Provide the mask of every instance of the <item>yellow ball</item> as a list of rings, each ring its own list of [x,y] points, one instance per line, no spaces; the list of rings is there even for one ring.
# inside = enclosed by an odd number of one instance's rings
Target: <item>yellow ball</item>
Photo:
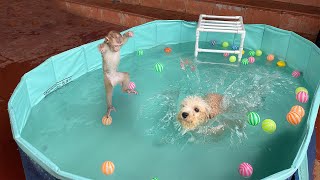
[[[262,129],[266,132],[272,134],[276,129],[276,124],[273,120],[269,119],[265,119],[262,123]]]
[[[222,45],[222,47],[227,48],[229,45],[229,43],[227,42],[223,42]]]
[[[302,87],[298,87],[295,91],[296,95],[297,94],[302,91],[307,93],[308,95],[308,90],[306,88]]]
[[[235,62],[237,58],[235,57],[237,56],[230,56],[229,61],[233,63],[234,62]]]
[[[242,50],[242,55],[246,53],[244,52],[246,51]]]
[[[256,55],[257,56],[261,56],[262,55],[262,51],[260,50],[256,50],[255,56]]]
[[[112,122],[112,117],[110,116],[105,116],[107,115],[103,116],[102,120],[102,124],[105,125],[110,125]]]
[[[277,66],[281,67],[285,67],[286,66],[286,62],[282,60],[280,60],[277,62]]]
[[[102,173],[106,175],[110,175],[113,174],[115,167],[113,163],[114,162],[108,161],[106,161],[102,164],[101,169]]]

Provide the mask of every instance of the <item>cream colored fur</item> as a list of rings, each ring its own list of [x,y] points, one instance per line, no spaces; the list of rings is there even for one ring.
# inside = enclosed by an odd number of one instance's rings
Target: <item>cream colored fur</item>
[[[180,107],[180,111],[178,113],[177,118],[181,125],[185,131],[195,130],[197,128],[201,125],[207,123],[208,120],[214,117],[222,112],[222,107],[221,105],[223,97],[222,95],[212,93],[207,95],[207,96],[203,98],[198,96],[189,96],[185,98],[182,102]],[[182,115],[183,112],[188,113],[188,116],[184,118]],[[200,111],[196,112],[196,107]]]

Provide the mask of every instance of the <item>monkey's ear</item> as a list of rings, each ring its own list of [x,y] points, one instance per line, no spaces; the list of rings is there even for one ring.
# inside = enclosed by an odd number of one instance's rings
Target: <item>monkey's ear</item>
[[[107,37],[105,37],[105,42],[108,43],[109,42],[109,38]]]

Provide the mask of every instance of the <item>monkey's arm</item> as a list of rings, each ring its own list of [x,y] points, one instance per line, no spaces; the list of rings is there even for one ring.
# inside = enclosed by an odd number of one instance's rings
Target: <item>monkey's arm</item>
[[[99,51],[102,53],[106,52],[107,48],[107,46],[105,42],[104,42],[98,46]]]
[[[133,32],[131,31],[126,32],[123,36],[122,35],[123,41],[122,45],[123,45],[127,42],[130,37],[133,37]]]

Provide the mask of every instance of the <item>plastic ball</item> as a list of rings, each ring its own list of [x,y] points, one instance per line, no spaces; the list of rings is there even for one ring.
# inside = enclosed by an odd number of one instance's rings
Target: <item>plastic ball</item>
[[[302,74],[298,71],[296,70],[292,72],[292,76],[296,78],[297,78]]]
[[[286,118],[289,123],[293,125],[296,125],[300,123],[302,118],[301,116],[294,112],[290,111],[287,115]]]
[[[299,102],[303,103],[307,103],[309,98],[308,93],[304,92],[305,91],[300,91],[297,95],[296,93],[296,98]]]
[[[229,55],[229,53],[224,53],[223,55],[224,57],[228,57]]]
[[[102,165],[101,167],[102,173],[106,175],[110,175],[113,174],[114,170],[115,170],[115,166],[114,166],[113,162],[109,161],[105,161]]]
[[[106,125],[111,125],[112,123],[112,117],[110,116],[105,116],[107,115],[103,116],[102,120],[102,124],[108,126]]]
[[[213,41],[212,39],[211,44],[213,47],[216,43],[216,41],[214,40]]]
[[[260,50],[256,50],[255,54],[257,55],[255,56],[261,56],[262,55],[262,51]]]
[[[266,132],[272,134],[276,129],[276,124],[273,120],[269,119],[264,119],[266,120],[262,121],[262,129]]]
[[[300,117],[304,117],[305,113],[305,111],[303,107],[298,105],[296,105],[292,107],[290,111],[297,113]]]
[[[251,63],[251,64],[255,62],[255,58],[251,56],[251,57],[248,58],[249,63]]]
[[[150,179],[153,180],[158,180],[160,179],[153,177],[155,178]]]
[[[168,47],[167,46],[164,50],[164,52],[168,54],[172,52],[172,49]]]
[[[308,90],[306,88],[302,87],[298,87],[297,89],[296,87],[295,93],[297,94],[302,91],[307,93],[308,95]]]
[[[267,57],[268,62],[269,61],[273,61],[274,59],[274,55],[273,54],[269,54]]]
[[[227,42],[223,42],[222,45],[222,47],[227,48],[229,45],[229,43]]]
[[[144,52],[142,51],[144,50],[138,50],[137,53],[138,56],[142,56]]]
[[[239,48],[239,46],[235,45],[233,45],[232,48],[234,50],[238,50]]]
[[[229,61],[233,63],[234,62],[236,62],[236,58],[237,60],[236,56],[230,56]]]
[[[248,163],[244,162],[240,164],[238,170],[240,175],[244,177],[250,177],[253,173],[253,169],[251,165]]]
[[[160,63],[156,63],[155,68],[156,71],[158,72],[162,72],[164,68],[162,64]]]
[[[260,116],[255,112],[250,112],[246,115],[248,116],[248,123],[253,126],[255,126],[260,123]]]
[[[131,90],[135,89],[136,86],[134,82],[129,82],[128,88]]]
[[[285,67],[286,66],[286,62],[282,60],[280,60],[277,62],[277,66],[281,67]]]
[[[251,50],[249,52],[249,56],[255,56],[255,51]]]
[[[242,50],[242,55],[245,53],[245,52],[246,51]]]
[[[248,65],[249,61],[247,58],[243,58],[245,59],[241,59],[243,60],[241,61],[243,65]]]

